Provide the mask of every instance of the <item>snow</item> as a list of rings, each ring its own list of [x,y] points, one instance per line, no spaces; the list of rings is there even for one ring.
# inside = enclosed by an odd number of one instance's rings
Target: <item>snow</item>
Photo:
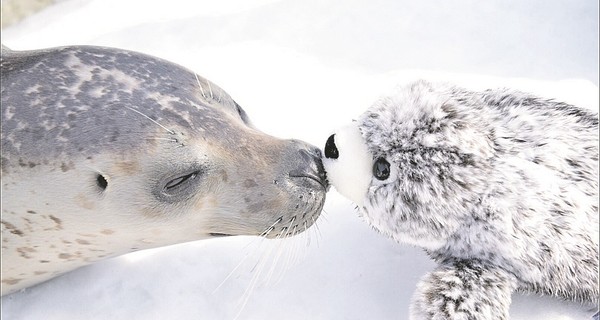
[[[475,89],[488,87],[511,86],[598,110],[598,1],[482,1],[312,0],[300,1],[286,0],[172,1],[65,0],[2,32],[2,43],[14,49],[29,49],[72,44],[92,44],[130,49],[158,56],[188,67],[221,86],[241,104],[259,129],[276,136],[301,139],[322,147],[329,134],[363,112],[382,93],[397,85],[422,77],[431,80],[446,80]],[[371,230],[358,216],[352,204],[332,190],[316,227],[293,239],[276,240],[242,237],[207,240],[134,253],[87,266],[43,284],[2,298],[2,319],[236,319],[407,319],[410,298],[420,277],[435,266],[421,250],[395,243]],[[510,319],[590,319],[590,307],[545,297],[515,294]]]

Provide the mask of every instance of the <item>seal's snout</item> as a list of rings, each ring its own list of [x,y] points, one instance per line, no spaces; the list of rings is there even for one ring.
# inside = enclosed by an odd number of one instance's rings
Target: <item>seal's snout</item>
[[[307,178],[313,180],[327,190],[328,186],[325,170],[322,161],[322,153],[320,149],[310,145],[304,145],[299,147],[296,159],[297,166],[289,172],[289,176],[293,178]]]
[[[323,163],[325,168],[328,181],[341,194],[345,196],[360,206],[361,206],[367,193],[371,181],[373,162],[372,156],[361,133],[357,123],[353,122],[352,123],[339,129],[333,134],[329,136],[325,144]]]
[[[325,150],[325,157],[329,159],[337,159],[339,156],[339,152],[336,146],[335,141],[335,134],[332,134],[327,140],[326,142],[324,152]]]
[[[320,183],[327,189],[328,188],[328,184],[326,174],[323,163],[322,162],[322,154],[321,150],[315,147],[316,148],[312,148],[312,152],[308,153],[311,158],[311,167],[314,171],[314,172],[319,179]]]

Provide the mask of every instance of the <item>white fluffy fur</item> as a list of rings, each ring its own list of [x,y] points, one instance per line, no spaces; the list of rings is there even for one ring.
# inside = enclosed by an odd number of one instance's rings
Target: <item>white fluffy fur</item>
[[[515,290],[544,294],[594,305],[598,304],[598,115],[585,109],[512,90],[490,90],[475,92],[448,85],[433,84],[421,81],[408,85],[379,100],[357,120],[357,125],[369,150],[361,152],[338,145],[340,159],[351,152],[353,157],[385,158],[392,167],[390,178],[384,182],[373,178],[365,200],[357,203],[367,222],[377,230],[400,242],[422,247],[440,266],[421,280],[413,297],[410,319],[508,319],[511,293]],[[325,168],[337,170],[329,181],[339,190],[348,189],[355,171],[329,165]],[[360,191],[366,178],[360,175]]]
[[[326,158],[322,160],[327,173],[328,179],[338,192],[360,206],[362,205],[371,181],[372,158],[359,130],[358,125],[354,122],[341,128],[335,132],[334,140],[338,150],[343,150],[338,159],[332,159]]]

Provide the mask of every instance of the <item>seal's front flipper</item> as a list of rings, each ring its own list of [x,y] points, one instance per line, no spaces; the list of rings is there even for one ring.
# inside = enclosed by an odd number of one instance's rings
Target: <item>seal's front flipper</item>
[[[421,279],[413,296],[410,311],[410,320],[441,319],[467,319],[490,320],[508,320],[512,293],[516,286],[515,278],[504,271],[495,267],[485,265],[477,261],[454,260],[448,263],[440,265],[437,269],[426,275]]]

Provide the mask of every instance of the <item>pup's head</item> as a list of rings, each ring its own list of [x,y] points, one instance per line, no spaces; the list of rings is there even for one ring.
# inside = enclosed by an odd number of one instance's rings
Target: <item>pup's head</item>
[[[487,136],[485,121],[481,121],[477,110],[481,105],[475,96],[455,88],[444,86],[437,87],[426,82],[418,82],[399,89],[391,95],[380,99],[354,122],[331,135],[326,142],[324,165],[330,182],[340,193],[354,202],[371,225],[376,229],[399,241],[415,244],[430,249],[439,248],[467,219],[471,219],[472,208],[478,201],[478,192],[486,182],[484,171],[488,169],[487,160],[493,155],[493,148]]]

